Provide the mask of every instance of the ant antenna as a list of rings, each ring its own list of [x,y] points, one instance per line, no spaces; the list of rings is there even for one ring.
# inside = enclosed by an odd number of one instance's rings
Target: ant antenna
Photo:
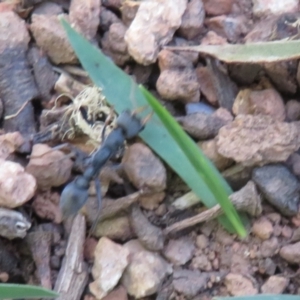
[[[139,107],[132,111],[131,115],[133,116],[139,114],[144,111],[149,107],[148,105],[144,105],[144,106]]]

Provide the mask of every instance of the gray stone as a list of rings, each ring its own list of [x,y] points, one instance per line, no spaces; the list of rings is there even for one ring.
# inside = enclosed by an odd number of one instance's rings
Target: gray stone
[[[284,166],[280,164],[274,165],[269,165],[253,169],[252,178],[265,198],[269,202],[277,208],[283,215],[288,216],[295,216],[298,212],[298,208],[300,200],[299,197],[300,188],[300,184],[296,177]]]

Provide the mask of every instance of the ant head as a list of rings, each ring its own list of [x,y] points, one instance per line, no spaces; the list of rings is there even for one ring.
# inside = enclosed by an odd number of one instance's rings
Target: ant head
[[[145,123],[135,114],[137,113],[133,113],[128,110],[126,110],[121,113],[118,118],[116,122],[117,122],[117,126],[121,127],[123,129],[125,136],[126,139],[130,139],[134,137],[139,134],[139,132],[143,130],[145,125]]]

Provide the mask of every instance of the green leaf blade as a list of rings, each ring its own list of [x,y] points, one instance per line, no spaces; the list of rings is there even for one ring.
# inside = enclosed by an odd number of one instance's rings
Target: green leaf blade
[[[290,60],[295,60],[300,58],[300,40],[279,40],[281,41],[262,42],[242,44],[209,45],[190,46],[182,47],[166,47],[166,49],[174,50],[179,51],[188,51],[199,52],[200,54],[209,55],[227,63],[270,63],[283,61]]]
[[[299,300],[300,298],[300,296],[298,295],[279,294],[261,294],[257,295],[246,296],[242,296],[228,297],[230,296],[222,297],[221,296],[219,297],[217,296],[212,299],[217,300]]]
[[[74,50],[82,65],[96,85],[102,88],[108,102],[114,106],[115,110],[119,113],[126,109],[132,110],[142,106],[149,105],[145,97],[139,88],[133,80],[119,68],[98,49],[90,44],[87,40],[74,30],[71,27],[63,18],[61,21],[66,31],[69,40]],[[187,184],[199,197],[208,208],[218,204],[215,196],[199,174],[193,165],[176,142],[163,125],[158,117],[154,115],[140,135],[141,138],[170,166]],[[223,215],[220,219],[223,226],[228,230],[232,232],[233,228],[230,221]],[[223,180],[223,184],[226,188],[228,195],[232,192],[228,184]]]
[[[59,294],[55,292],[41,287],[29,285],[7,284],[0,284],[0,299],[25,299],[32,298],[30,299],[37,298],[35,299],[44,298],[55,298],[59,296]]]
[[[144,87],[140,88],[151,106],[160,119],[186,155],[206,184],[210,189],[221,206],[224,212],[232,223],[233,226],[240,236],[245,237],[247,233],[233,205],[228,197],[232,192],[232,190],[214,166],[206,157],[201,150],[184,131],[181,127],[173,118],[170,114]]]

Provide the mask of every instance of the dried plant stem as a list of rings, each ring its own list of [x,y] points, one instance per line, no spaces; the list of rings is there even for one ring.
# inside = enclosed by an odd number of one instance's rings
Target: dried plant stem
[[[229,197],[235,207],[239,211],[243,211],[248,213],[253,216],[256,216],[260,214],[262,210],[260,197],[257,192],[255,184],[251,181],[249,181],[246,186],[245,186],[239,191],[234,193]],[[181,230],[195,225],[202,222],[206,222],[211,220],[223,214],[223,211],[220,205],[217,205],[195,216],[173,224],[165,228],[164,233],[166,235],[177,232]]]

